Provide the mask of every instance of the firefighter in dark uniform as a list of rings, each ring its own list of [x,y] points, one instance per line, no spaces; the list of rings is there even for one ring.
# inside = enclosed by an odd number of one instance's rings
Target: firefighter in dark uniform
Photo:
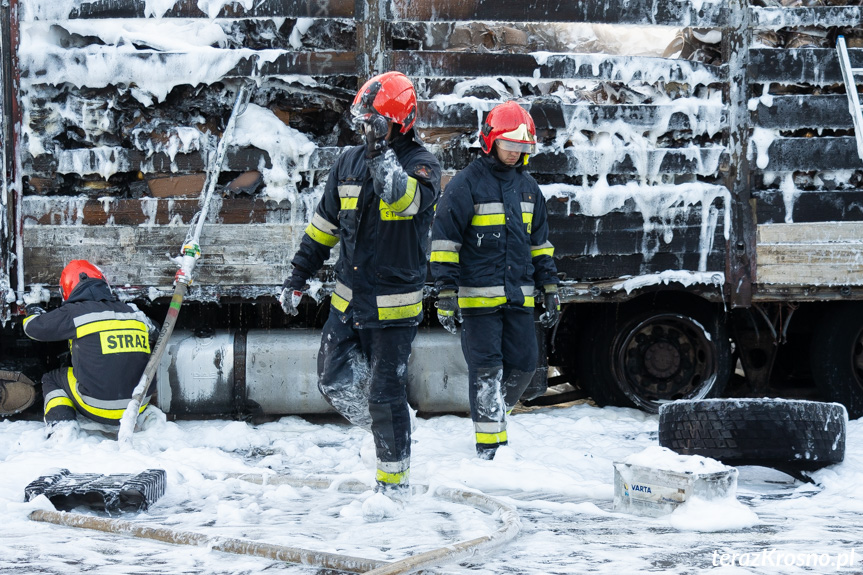
[[[438,317],[443,326],[455,334],[457,318],[463,321],[461,337],[463,351],[469,370],[469,396],[478,456],[491,460],[499,446],[507,444],[506,418],[530,382],[535,371],[538,349],[535,336],[533,311],[536,291],[542,292],[545,311],[539,319],[547,328],[555,324],[559,315],[556,269],[553,259],[553,247],[549,241],[545,202],[536,181],[523,170],[535,148],[535,127],[530,115],[512,100],[492,109],[484,122],[479,136],[483,154],[450,180],[437,207],[432,234],[431,268],[438,294]]]
[[[413,340],[422,317],[423,288],[426,275],[428,236],[440,185],[440,167],[436,158],[419,143],[412,128],[417,108],[415,91],[409,79],[401,73],[389,72],[373,77],[360,88],[351,109],[355,125],[365,136],[365,145],[355,146],[342,153],[331,170],[324,192],[292,263],[292,273],[284,285],[280,300],[286,314],[295,315],[307,280],[319,270],[335,244],[341,242],[339,258],[335,266],[336,283],[318,357],[319,389],[330,404],[353,424],[372,430],[377,459],[376,490],[401,497],[409,495],[410,417],[406,394],[407,366]]]
[[[73,260],[62,271],[60,285],[63,302],[59,308],[48,312],[33,304],[27,306],[28,315],[23,322],[24,334],[37,341],[56,341],[69,340],[72,367],[53,370],[43,375],[44,419],[49,428],[60,422],[76,420],[77,413],[102,424],[118,425],[148,361],[150,353],[150,339],[158,336],[156,328],[149,318],[134,305],[118,301],[99,268],[84,260]],[[141,405],[141,412],[145,409],[149,400],[149,393]]]

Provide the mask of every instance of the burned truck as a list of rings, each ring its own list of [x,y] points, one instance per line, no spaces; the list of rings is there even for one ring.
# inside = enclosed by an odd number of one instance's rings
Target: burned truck
[[[328,267],[314,280],[298,318],[284,317],[276,299],[335,157],[345,146],[360,143],[348,123],[347,109],[361,81],[380,71],[399,70],[414,80],[421,101],[416,125],[420,136],[442,162],[445,182],[478,152],[477,131],[484,114],[501,101],[515,99],[531,112],[540,143],[529,167],[547,199],[554,255],[561,278],[562,319],[555,329],[536,333],[543,345],[537,380],[570,385],[559,397],[588,396],[601,405],[624,405],[655,412],[663,402],[684,398],[811,394],[843,403],[854,418],[863,414],[863,169],[849,96],[857,86],[843,79],[836,39],[845,37],[851,64],[863,62],[860,7],[786,2],[608,0],[603,2],[452,0],[271,1],[11,0],[1,6],[4,163],[0,286],[4,294],[0,365],[8,378],[21,373],[33,379],[63,360],[63,348],[29,341],[19,329],[26,303],[59,306],[58,275],[69,259],[87,259],[101,267],[122,299],[133,301],[157,322],[165,318],[180,247],[198,212],[206,171],[240,83],[254,81],[255,91],[234,132],[201,239],[202,253],[174,337],[160,367],[157,405],[173,416],[311,413],[328,409],[314,387],[317,342],[334,282]],[[437,325],[430,290],[411,368],[410,401],[423,412],[466,410],[466,378],[459,343]],[[644,30],[666,32],[665,43],[651,53],[643,44]]]

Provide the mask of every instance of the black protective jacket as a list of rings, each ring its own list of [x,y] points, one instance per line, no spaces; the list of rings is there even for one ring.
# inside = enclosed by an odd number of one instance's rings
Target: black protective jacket
[[[332,309],[356,328],[372,328],[393,325],[418,325],[422,319],[423,288],[426,276],[428,239],[434,205],[439,194],[441,169],[437,159],[418,142],[412,132],[396,137],[384,154],[372,160],[365,159],[365,146],[355,146],[342,153],[331,170],[323,194],[292,263],[292,275],[285,285],[298,290],[321,268],[334,245],[340,242],[339,258],[335,266],[336,284],[331,300]]]
[[[150,339],[158,336],[156,328],[149,318],[134,305],[118,301],[105,281],[98,279],[85,279],[79,283],[61,307],[46,313],[24,318],[24,333],[37,341],[56,341],[69,340],[74,374],[78,390],[83,396],[107,401],[131,398],[132,392],[139,381],[150,356]]]
[[[484,313],[502,306],[513,307],[534,307],[534,290],[558,283],[552,245],[548,240],[549,233],[545,200],[536,181],[521,168],[508,167],[492,157],[484,156],[476,159],[450,181],[437,207],[432,234],[431,269],[438,291],[452,289],[458,290],[458,301],[463,313]]]

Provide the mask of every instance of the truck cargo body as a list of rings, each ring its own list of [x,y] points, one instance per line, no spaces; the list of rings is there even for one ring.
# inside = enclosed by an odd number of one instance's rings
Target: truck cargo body
[[[238,84],[252,78],[257,86],[247,111],[240,117],[201,239],[202,253],[181,317],[176,351],[193,337],[230,341],[231,370],[249,375],[249,359],[294,347],[308,350],[293,369],[272,362],[273,373],[296,378],[311,395],[314,348],[306,341],[327,318],[336,252],[315,280],[298,318],[286,318],[275,301],[335,158],[345,146],[360,143],[345,114],[359,84],[377,72],[396,69],[413,78],[420,99],[417,132],[444,167],[444,184],[478,154],[477,132],[484,112],[515,97],[535,119],[540,146],[528,165],[547,199],[554,255],[562,282],[563,319],[552,332],[537,331],[544,350],[536,374],[541,383],[549,372],[600,404],[628,405],[655,412],[663,401],[726,395],[792,394],[814,381],[818,396],[844,402],[854,417],[863,414],[863,170],[835,47],[836,35],[847,36],[852,64],[863,64],[860,6],[764,7],[737,2],[605,2],[600,4],[463,0],[212,3],[205,9],[184,0],[168,8],[137,0],[16,0],[1,8],[4,177],[0,287],[6,294],[0,363],[35,378],[61,361],[62,347],[28,342],[19,329],[25,303],[59,306],[58,277],[67,260],[87,259],[104,269],[116,292],[161,322],[165,315],[178,252],[199,208],[206,164],[225,125]],[[162,407],[178,415],[307,413],[327,406],[313,397],[286,402],[275,383],[236,384],[215,378],[200,402],[201,381],[169,364],[179,356],[167,354],[161,395],[193,398]],[[465,411],[468,396],[451,402],[448,377],[464,378],[458,338],[443,339],[429,295],[419,348],[412,400],[428,411]],[[649,28],[671,31],[669,48],[643,56],[624,40]],[[604,33],[622,39],[616,54],[600,41]],[[236,341],[256,341],[255,354],[237,353]],[[425,352],[453,358],[444,366],[423,359]],[[186,362],[198,352],[178,351]]]

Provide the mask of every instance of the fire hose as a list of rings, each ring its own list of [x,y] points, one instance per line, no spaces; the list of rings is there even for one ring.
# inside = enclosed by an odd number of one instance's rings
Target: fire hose
[[[498,529],[487,535],[451,544],[392,562],[383,561],[232,538],[209,536],[201,533],[178,531],[162,527],[150,527],[123,520],[50,510],[35,510],[28,516],[31,520],[65,526],[95,530],[176,544],[206,546],[215,550],[369,575],[401,575],[468,558],[497,547],[513,539],[520,531],[520,522],[516,509],[483,494],[447,487],[437,487],[432,494],[437,498],[461,505],[469,505],[484,512],[497,515],[502,524]],[[283,485],[328,489],[335,483],[331,480],[320,478],[297,478],[283,475],[269,476],[246,474],[232,474],[227,477],[264,485]],[[336,489],[345,492],[363,492],[370,488],[357,480],[337,484]],[[424,486],[417,486],[417,492],[428,491]]]

